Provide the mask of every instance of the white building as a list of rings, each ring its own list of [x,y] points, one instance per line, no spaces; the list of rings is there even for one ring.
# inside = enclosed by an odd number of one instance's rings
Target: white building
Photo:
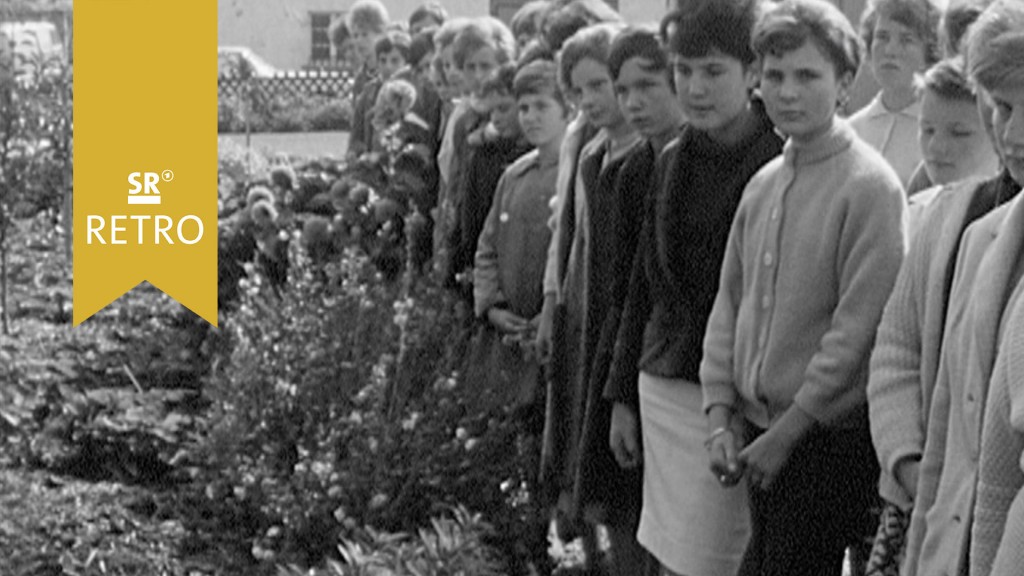
[[[319,60],[329,53],[327,30],[332,18],[345,13],[356,0],[218,0],[218,44],[224,46],[247,46],[272,64],[283,69],[297,69]],[[524,0],[440,0],[450,14],[470,17],[492,14],[507,21]],[[630,23],[658,22],[665,13],[668,0],[609,0],[610,4],[618,9],[625,19]],[[383,0],[393,20],[405,21],[413,10],[421,4],[421,0]]]
[[[327,29],[333,18],[343,15],[356,0],[218,0],[218,44],[224,46],[247,46],[275,66],[282,69],[298,69],[329,58],[330,48]],[[507,22],[524,0],[440,0],[451,15],[466,16],[496,15]],[[657,23],[667,12],[667,5],[674,4],[675,0],[606,0],[619,11],[628,23]],[[866,103],[878,89],[870,74],[863,71],[858,76],[851,103],[853,111]],[[383,0],[393,21],[406,21],[410,14],[423,0]],[[866,0],[831,0],[857,25]]]

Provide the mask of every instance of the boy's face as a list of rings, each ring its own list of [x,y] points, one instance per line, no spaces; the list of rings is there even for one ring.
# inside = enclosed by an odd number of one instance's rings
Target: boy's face
[[[435,53],[432,51],[423,56],[419,61],[420,62],[413,63],[413,72],[416,79],[422,86],[432,82],[431,75],[431,68]]]
[[[367,63],[375,66],[374,51],[375,42],[383,35],[377,31],[357,26],[354,26],[351,31],[351,37],[355,52],[361,63]]]
[[[567,123],[566,112],[562,105],[557,101],[549,91],[521,95],[517,100],[519,124],[528,142],[535,147],[543,147],[560,141],[564,133]]]
[[[708,54],[700,57],[688,57],[677,54],[673,56],[674,75],[679,100],[689,121],[696,129],[704,131],[713,136],[726,133],[736,122],[749,105],[749,91],[755,80],[754,71],[744,66],[740,60],[713,48]]]
[[[849,73],[838,79],[833,64],[812,41],[807,41],[798,48],[778,56],[770,54],[764,55],[761,74],[761,91],[767,112],[777,129],[798,142],[809,142],[831,128],[840,94],[847,91],[853,77]]]
[[[396,47],[390,51],[383,53],[377,55],[378,65],[382,78],[387,79],[392,77],[394,73],[406,65],[406,59]]]
[[[877,21],[870,46],[870,61],[873,74],[883,89],[912,88],[914,80],[914,75],[925,70],[925,47],[923,41],[917,33],[910,28],[893,20],[886,16],[880,16]]]
[[[976,104],[968,100],[945,98],[928,89],[924,91],[919,122],[919,144],[928,175],[933,184],[946,184],[975,175],[994,175],[998,163],[996,154],[982,125]]]
[[[653,70],[651,60],[638,57],[627,59],[621,66],[615,85],[619,106],[627,122],[644,137],[652,137],[676,128],[681,118],[679,103],[669,83],[665,70]]]
[[[610,128],[620,126],[625,120],[619,108],[609,69],[606,65],[591,58],[584,58],[574,66],[570,74],[572,89],[578,96],[578,105],[589,123],[598,128]]]
[[[993,107],[992,115],[994,136],[1002,153],[1004,164],[1018,185],[1024,185],[1024,85],[1019,84],[997,87],[987,92]]]
[[[504,93],[490,92],[484,97],[486,106],[490,112],[490,121],[501,137],[506,138],[513,138],[521,133],[518,117],[517,103],[515,98],[510,94]]]
[[[468,55],[463,64],[462,72],[467,84],[468,90],[475,95],[479,95],[481,86],[487,78],[498,66],[497,54],[495,50],[488,46],[484,46]]]

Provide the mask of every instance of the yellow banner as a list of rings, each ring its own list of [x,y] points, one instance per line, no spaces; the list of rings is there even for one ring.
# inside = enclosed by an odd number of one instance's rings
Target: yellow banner
[[[216,82],[217,2],[208,0],[74,0],[74,261],[74,326],[79,324],[143,281],[148,281],[215,326],[217,319],[217,86]]]

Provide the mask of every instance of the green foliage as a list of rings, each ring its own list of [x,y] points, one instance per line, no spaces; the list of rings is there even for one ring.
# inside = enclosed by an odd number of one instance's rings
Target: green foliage
[[[447,294],[428,277],[403,288],[382,282],[366,257],[349,250],[340,263],[317,268],[293,241],[287,289],[275,292],[255,270],[242,280],[238,309],[228,315],[223,325],[230,338],[229,353],[217,360],[206,391],[213,402],[208,423],[194,454],[211,476],[203,479],[235,514],[243,512],[261,518],[236,535],[250,541],[254,558],[315,565],[336,547],[339,536],[361,543],[375,530],[413,532],[447,509],[461,504],[484,515],[498,530],[484,540],[502,551],[506,561],[525,553],[522,544],[536,510],[527,490],[532,466],[530,445],[505,407],[480,401],[491,393],[484,382],[463,383],[455,369],[459,326]]]
[[[431,518],[430,528],[421,528],[415,534],[401,533],[380,533],[370,530],[362,542],[345,539],[339,547],[344,563],[332,560],[323,568],[305,571],[293,566],[279,568],[279,576],[360,576],[386,573],[398,576],[498,576],[504,572],[483,541],[494,529],[477,514],[472,514],[463,507],[456,507],[449,517]]]
[[[49,65],[47,73],[36,73],[31,81],[16,82],[0,73],[0,165],[0,174],[4,187],[0,200],[20,216],[30,216],[45,208],[58,208],[63,197],[65,182],[65,170],[70,168],[72,85],[71,68],[59,65]]]
[[[242,90],[237,96],[221,98],[218,105],[218,132],[225,133],[253,132],[293,132],[349,130],[352,117],[352,106],[350,98],[305,94],[300,92],[274,93],[261,90],[255,84],[247,90]]]

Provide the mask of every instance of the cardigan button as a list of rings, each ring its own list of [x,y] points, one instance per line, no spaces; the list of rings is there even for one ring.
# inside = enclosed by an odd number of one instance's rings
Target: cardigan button
[[[768,252],[766,252],[763,259],[765,267],[771,267],[773,263],[774,262],[772,253]]]
[[[771,306],[771,301],[770,296],[766,295],[762,297],[762,308],[767,309]]]
[[[508,213],[506,212],[502,212],[499,217],[500,222],[504,223],[508,222],[510,217]]]
[[[777,220],[779,216],[779,209],[780,208],[776,207],[772,209],[771,214],[770,216],[771,220]]]

